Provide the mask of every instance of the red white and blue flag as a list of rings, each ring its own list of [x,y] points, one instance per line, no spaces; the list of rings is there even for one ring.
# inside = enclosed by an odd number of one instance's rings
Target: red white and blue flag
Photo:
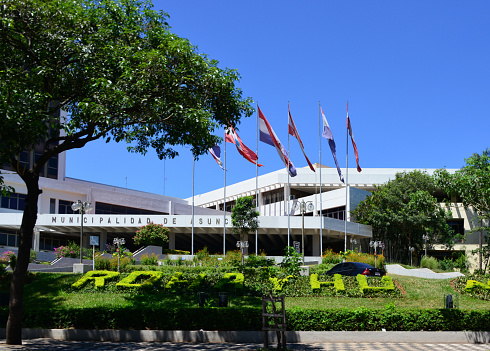
[[[307,156],[305,152],[304,147],[296,127],[292,118],[291,114],[289,110],[289,105],[288,107],[288,113],[289,117],[288,124],[288,133],[297,139],[304,155],[309,166],[312,171],[315,172],[315,170],[313,166]]]
[[[232,126],[230,126],[225,132],[225,142],[234,143],[239,153],[246,159],[250,162],[260,167],[264,165],[257,163],[258,158],[256,154],[244,144]]]
[[[286,151],[275,133],[267,120],[260,109],[258,107],[259,117],[259,140],[265,143],[275,147],[280,157],[284,163],[291,177],[297,176],[296,170],[293,164],[290,160]]]
[[[345,183],[337,160],[336,153],[336,146],[333,135],[323,111],[321,107],[320,107],[323,123],[323,131],[322,136],[326,138],[328,141],[333,157],[340,179],[343,183]]]
[[[347,127],[353,146],[356,158],[357,167],[357,171],[360,172],[362,171],[361,167],[359,165],[359,159],[357,147],[355,142],[351,125],[348,112],[348,103],[347,105]]]
[[[213,157],[220,167],[224,170],[225,170],[223,164],[223,163],[220,158],[220,147],[217,145],[216,145],[209,149],[208,150],[209,152]]]

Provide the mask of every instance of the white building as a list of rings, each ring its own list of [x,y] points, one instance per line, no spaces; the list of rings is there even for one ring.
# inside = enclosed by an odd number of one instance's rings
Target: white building
[[[213,252],[235,250],[238,238],[232,234],[230,212],[235,200],[244,195],[258,196],[260,229],[256,232],[248,234],[249,252],[263,251],[270,255],[282,255],[285,246],[297,243],[304,251],[306,256],[319,256],[328,246],[338,251],[348,248],[359,247],[362,239],[370,239],[372,234],[371,227],[344,220],[346,209],[353,209],[373,190],[376,184],[382,184],[395,177],[396,173],[413,169],[364,169],[360,174],[354,169],[349,170],[350,193],[347,197],[345,185],[340,182],[336,169],[322,166],[320,179],[320,168],[316,165],[316,172],[312,172],[308,167],[299,169],[296,177],[289,179],[290,196],[288,196],[288,176],[284,169],[273,172],[226,187],[226,213],[223,209],[224,188],[195,196],[194,217],[192,213],[192,199],[182,199],[89,182],[65,177],[65,155],[63,154],[47,166],[45,177],[40,178],[41,193],[38,205],[39,213],[32,247],[37,251],[51,250],[70,241],[80,242],[80,215],[72,211],[71,204],[79,200],[91,202],[94,208],[91,212],[84,215],[84,230],[83,245],[89,247],[89,236],[100,236],[101,250],[116,237],[125,237],[128,248],[134,249],[131,238],[139,227],[150,222],[165,224],[170,229],[169,248],[196,252],[206,246]],[[16,248],[26,190],[21,178],[7,169],[2,172],[6,184],[15,188],[15,193],[9,198],[0,198],[0,246],[6,248]],[[473,214],[459,205],[452,211],[456,219],[450,224],[460,232],[468,231],[473,225]],[[468,236],[464,245],[468,248],[478,243],[478,235]],[[303,215],[294,205],[302,202],[311,203]],[[424,170],[430,174],[435,170]]]

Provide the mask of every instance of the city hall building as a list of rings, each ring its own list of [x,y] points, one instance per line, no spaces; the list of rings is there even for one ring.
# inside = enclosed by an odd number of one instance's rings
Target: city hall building
[[[72,241],[80,243],[81,215],[72,210],[72,204],[78,200],[90,202],[94,208],[83,216],[83,246],[90,247],[89,236],[98,236],[101,251],[116,238],[125,238],[127,248],[135,250],[132,238],[140,227],[152,222],[162,224],[170,229],[169,248],[188,251],[194,253],[206,247],[215,254],[237,249],[237,242],[241,239],[232,233],[231,210],[236,200],[243,196],[258,196],[259,229],[243,240],[249,241],[249,253],[262,252],[272,256],[282,256],[287,245],[303,249],[306,257],[319,257],[324,250],[331,248],[336,251],[343,251],[344,247],[367,251],[372,234],[371,227],[350,221],[349,213],[378,185],[395,178],[396,173],[414,169],[365,169],[360,173],[349,169],[349,193],[339,179],[336,169],[322,166],[315,164],[316,172],[312,172],[308,167],[298,169],[296,177],[288,179],[287,172],[283,169],[225,187],[227,197],[223,188],[195,196],[193,209],[192,198],[182,199],[96,183],[65,177],[66,154],[62,154],[48,163],[39,183],[42,190],[38,204],[38,216],[32,246],[35,251],[52,251],[57,247]],[[0,248],[15,250],[18,244],[18,236],[26,195],[26,188],[19,176],[4,166],[2,173],[6,184],[13,187],[16,191],[9,197],[2,197],[0,203]],[[454,218],[449,225],[462,234],[472,228],[474,215],[471,210],[464,209],[461,204],[457,204],[452,211]],[[478,244],[478,233],[467,237],[464,245],[468,251]],[[430,174],[435,170],[424,170]],[[309,206],[300,207],[302,203]]]

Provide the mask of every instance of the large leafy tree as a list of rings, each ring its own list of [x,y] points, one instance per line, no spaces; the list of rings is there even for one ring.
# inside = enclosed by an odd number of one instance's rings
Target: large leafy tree
[[[460,199],[465,208],[470,208],[475,211],[475,219],[473,228],[468,233],[478,232],[489,231],[490,227],[490,149],[485,149],[480,156],[477,152],[467,159],[464,167],[452,174],[445,169],[440,169],[436,171],[434,175],[437,185],[445,191],[450,196]],[[479,251],[480,269],[482,269],[482,254],[487,262],[490,255],[488,246],[484,248],[482,245],[482,239],[480,235],[480,246]]]
[[[196,158],[221,139],[212,132],[228,124],[236,125],[242,117],[252,115],[251,99],[243,97],[236,84],[240,77],[235,70],[218,68],[218,61],[208,59],[186,40],[170,32],[166,14],[152,10],[152,3],[142,0],[8,0],[3,2],[0,11],[0,163],[7,163],[20,176],[27,186],[27,198],[19,236],[18,262],[13,273],[7,327],[7,344],[21,344],[22,293],[28,263],[33,229],[36,222],[40,172],[50,158],[70,149],[82,147],[89,142],[100,138],[128,143],[130,151],[144,154],[150,148],[154,148],[160,158],[176,157],[175,145],[189,145]],[[33,162],[25,162],[25,152],[36,149],[36,156]],[[60,110],[68,112],[68,118],[56,118]]]
[[[372,226],[374,239],[391,244],[394,250],[395,259],[409,261],[409,247],[414,247],[417,251],[422,249],[424,244],[422,236],[429,233],[430,242],[443,244],[450,247],[454,244],[455,235],[448,225],[447,220],[451,216],[450,212],[438,205],[437,200],[433,195],[437,191],[433,178],[424,172],[418,171],[408,172],[398,173],[394,179],[382,185],[377,186],[372,195],[363,200],[353,212],[358,222]]]

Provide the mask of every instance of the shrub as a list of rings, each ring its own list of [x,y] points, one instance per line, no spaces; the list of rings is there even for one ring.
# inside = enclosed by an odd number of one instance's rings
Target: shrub
[[[453,271],[456,266],[455,262],[451,259],[447,258],[443,258],[445,259],[438,261],[438,265],[441,270],[446,271]]]
[[[282,291],[285,284],[289,283],[289,279],[294,279],[294,277],[293,275],[289,275],[284,278],[281,279],[276,277],[269,278],[269,280],[273,285],[273,290],[276,292],[280,292]]]
[[[167,283],[165,286],[166,289],[174,289],[180,287],[186,287],[189,283],[189,281],[187,280],[181,279],[183,275],[183,272],[175,272],[171,278]]]
[[[163,272],[155,271],[136,271],[131,273],[126,277],[116,284],[116,287],[120,288],[131,289],[148,289],[154,287],[155,283],[160,280],[163,276]]]
[[[328,249],[324,251],[322,261],[323,264],[335,264],[340,263],[342,262],[342,258],[340,254],[335,253],[332,249],[328,248]]]
[[[311,290],[314,292],[318,292],[321,288],[323,286],[333,286],[337,292],[341,292],[346,290],[345,289],[343,282],[342,276],[339,274],[334,274],[334,280],[332,281],[319,281],[318,278],[318,274],[311,274],[310,276],[310,280]]]
[[[54,248],[54,252],[56,256],[56,258],[61,258],[65,257],[70,258],[75,258],[79,257],[80,251],[80,247],[72,241],[65,246],[60,246],[56,248]]]
[[[425,268],[432,269],[430,270],[435,270],[439,268],[439,265],[437,259],[433,257],[429,256],[423,256],[420,263],[420,267]]]
[[[141,260],[141,264],[144,265],[150,265],[157,266],[158,264],[158,256],[153,253],[149,256],[146,254],[142,255]]]
[[[95,261],[95,266],[96,270],[104,270],[117,271],[118,261],[117,255],[109,259],[102,256],[96,256]],[[121,256],[119,262],[119,272],[130,272],[130,265],[134,264],[134,260],[128,257]]]
[[[222,290],[239,290],[243,289],[244,281],[244,275],[241,273],[226,273],[218,282],[215,286],[215,290],[219,291]]]
[[[161,246],[168,242],[169,229],[160,224],[156,224],[152,222],[142,227],[136,231],[136,235],[133,238],[135,245],[142,246],[146,246],[150,245]]]
[[[119,276],[119,272],[105,271],[99,271],[95,270],[97,271],[92,271],[88,272],[80,279],[76,282],[71,285],[73,289],[80,289],[84,286],[90,281],[95,281],[95,289],[100,289],[104,287],[106,280],[110,280],[115,278]]]
[[[384,285],[382,286],[369,286],[367,280],[366,276],[359,274],[356,277],[356,278],[359,284],[360,291],[364,294],[369,293],[383,291],[394,291],[395,289],[393,281],[392,281],[391,277],[387,276],[383,276],[380,282]]]
[[[9,250],[4,252],[0,258],[0,261],[5,264],[9,264],[10,268],[13,270],[15,269],[17,258],[14,252]]]
[[[282,269],[285,273],[287,275],[299,276],[300,268],[303,262],[303,256],[297,252],[293,247],[287,246],[285,249],[285,254],[280,265]]]

